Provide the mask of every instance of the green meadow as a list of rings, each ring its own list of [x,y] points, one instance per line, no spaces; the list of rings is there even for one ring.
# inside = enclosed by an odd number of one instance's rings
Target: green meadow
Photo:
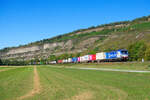
[[[98,68],[103,66],[103,68],[111,68],[114,66],[125,66],[125,64],[116,63],[114,64],[108,65],[102,64],[100,66],[96,64],[90,65],[85,64],[61,65],[48,65],[36,66],[14,67],[9,67],[9,69],[5,71],[1,71],[0,74],[0,100],[150,100],[150,73],[141,73],[119,72],[107,71],[91,70],[71,69],[65,67],[82,67],[86,66],[88,67],[93,66]],[[137,66],[133,63],[132,67],[136,67],[130,69],[135,70],[139,69],[138,70],[142,69],[141,67],[145,65],[145,66],[144,70],[148,64],[149,63],[142,63],[136,64],[140,66]],[[127,63],[125,69],[129,69],[130,64]],[[0,70],[7,69],[7,67],[0,67]]]

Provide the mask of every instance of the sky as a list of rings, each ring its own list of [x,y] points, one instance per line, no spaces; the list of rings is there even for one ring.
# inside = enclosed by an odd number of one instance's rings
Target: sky
[[[102,24],[106,24],[112,22],[131,20],[135,18],[150,15],[150,0],[0,0],[0,49],[7,47],[22,45],[40,40],[50,38],[54,36],[55,36],[66,33],[71,32],[78,29],[87,28],[91,26],[96,26]]]

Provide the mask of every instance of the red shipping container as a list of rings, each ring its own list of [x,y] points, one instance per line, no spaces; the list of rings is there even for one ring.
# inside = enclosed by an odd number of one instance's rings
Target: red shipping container
[[[91,61],[96,60],[96,54],[92,55],[89,55],[89,60],[93,60]]]
[[[96,54],[93,55],[93,60],[96,60]]]
[[[58,60],[58,63],[62,63],[62,60]]]

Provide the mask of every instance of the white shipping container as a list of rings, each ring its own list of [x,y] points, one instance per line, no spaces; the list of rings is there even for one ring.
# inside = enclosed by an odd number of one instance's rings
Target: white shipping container
[[[85,61],[89,61],[89,55],[85,55]]]
[[[85,59],[85,56],[82,56],[82,60],[84,63]]]
[[[65,63],[65,59],[63,59],[62,62]]]
[[[105,52],[100,52],[102,53],[96,53],[96,60],[102,60],[106,59],[106,57]]]
[[[89,59],[89,55],[85,55],[84,57],[83,55],[83,62],[90,60]]]
[[[83,62],[84,60],[84,56],[81,56],[80,58],[80,62]]]
[[[65,63],[69,62],[67,61],[69,60],[65,59]]]
[[[51,61],[50,64],[56,64],[56,61]]]
[[[66,63],[66,59],[65,59],[61,62]]]
[[[72,58],[68,58],[68,62],[71,63],[72,62]]]

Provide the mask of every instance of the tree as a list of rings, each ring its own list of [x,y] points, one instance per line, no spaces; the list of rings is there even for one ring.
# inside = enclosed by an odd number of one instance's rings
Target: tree
[[[61,59],[66,59],[70,57],[70,55],[66,53],[63,54],[58,57]]]
[[[40,65],[46,64],[47,60],[42,58],[38,61],[38,64],[42,64]]]
[[[145,57],[146,46],[144,42],[140,41],[138,42],[137,42],[129,46],[128,50],[130,55],[130,57],[132,61],[136,61],[140,60]]]
[[[56,60],[56,56],[54,55],[50,55],[48,58],[48,60],[52,61]]]
[[[81,55],[81,53],[77,53],[76,52],[75,57],[80,57]]]
[[[145,52],[145,60],[150,61],[150,47],[148,45]]]
[[[0,60],[0,65],[3,65],[1,58]]]

